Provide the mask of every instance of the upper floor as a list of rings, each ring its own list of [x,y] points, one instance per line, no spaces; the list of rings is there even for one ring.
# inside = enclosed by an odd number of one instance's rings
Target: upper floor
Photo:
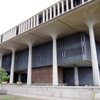
[[[35,15],[28,19],[16,26],[4,33],[0,36],[0,43],[2,43],[12,38],[16,37],[16,36],[26,32],[29,30],[34,29],[34,28],[43,24],[51,20],[55,19],[55,18],[60,16],[66,13],[67,13],[72,10],[77,8],[78,7],[83,5],[89,2],[94,1],[92,0],[60,0],[60,1],[49,7]]]
[[[74,67],[72,66],[77,65],[79,67],[86,66],[84,67],[91,66],[92,66],[91,57],[90,47],[90,43],[88,35],[87,35],[83,33],[80,33],[71,35],[58,39],[57,40],[57,62],[58,66],[67,67]],[[48,66],[52,66],[53,56],[52,50],[53,51],[52,41],[50,41],[50,42],[38,45],[39,46],[34,46],[32,49],[32,68],[39,67]],[[28,63],[28,50],[30,49],[26,49],[19,51],[15,53],[15,63],[14,67],[15,71],[27,69]],[[12,53],[11,53],[7,55],[3,55],[2,66],[4,68],[8,71],[10,71],[11,65]],[[98,62],[100,66],[100,43],[96,42],[97,51],[98,61]]]

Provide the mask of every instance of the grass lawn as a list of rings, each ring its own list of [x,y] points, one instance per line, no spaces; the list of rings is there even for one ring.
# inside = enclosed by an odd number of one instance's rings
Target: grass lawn
[[[26,97],[17,96],[11,95],[0,95],[0,100],[41,100],[39,99],[32,98]]]

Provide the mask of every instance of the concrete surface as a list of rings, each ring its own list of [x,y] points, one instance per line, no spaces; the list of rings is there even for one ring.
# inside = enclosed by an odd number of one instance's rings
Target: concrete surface
[[[51,100],[53,98],[55,100],[67,100],[65,99],[69,100],[67,99],[72,100],[91,100],[92,98],[92,93],[95,91],[98,95],[100,92],[100,86],[29,86],[21,85],[23,86],[17,85],[8,85],[4,86],[4,89],[7,89],[7,93],[10,94],[15,94],[23,96],[31,96],[29,97],[35,96],[40,98],[45,97],[42,99],[47,100]]]

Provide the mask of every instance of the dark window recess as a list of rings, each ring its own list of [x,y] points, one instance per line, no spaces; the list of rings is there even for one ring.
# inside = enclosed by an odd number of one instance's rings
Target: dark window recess
[[[62,12],[62,6],[60,2],[60,15]]]
[[[69,11],[71,8],[71,2],[68,3]]]
[[[75,7],[81,4],[82,3],[81,0],[75,0],[73,1],[74,7]]]
[[[1,35],[1,44],[3,41],[3,35]]]
[[[53,6],[52,8],[52,19],[54,17]]]
[[[46,10],[45,12],[45,22],[46,20]]]
[[[39,16],[39,24],[43,23],[43,18],[41,13]]]
[[[83,45],[83,54],[85,54],[85,47]]]
[[[66,10],[66,1],[64,1],[64,13]]]
[[[16,35],[20,34],[19,33],[19,27],[16,27]]]
[[[84,0],[86,2],[89,0]]]
[[[56,4],[56,17],[58,15],[57,6]]]
[[[48,8],[48,21],[50,18],[50,10]]]

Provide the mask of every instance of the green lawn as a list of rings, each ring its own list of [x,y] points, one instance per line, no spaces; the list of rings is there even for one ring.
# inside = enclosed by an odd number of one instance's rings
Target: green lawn
[[[17,96],[11,95],[0,95],[0,100],[41,100],[39,99],[32,98],[24,97]]]

